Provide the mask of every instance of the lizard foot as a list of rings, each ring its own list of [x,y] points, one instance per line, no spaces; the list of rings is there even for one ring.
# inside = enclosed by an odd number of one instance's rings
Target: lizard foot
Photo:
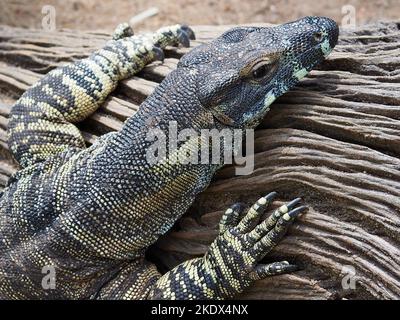
[[[182,45],[184,47],[190,47],[190,40],[195,40],[195,34],[193,30],[189,26],[185,25],[176,25],[174,26],[164,27],[156,31],[156,32],[153,36],[154,41],[155,45],[161,48],[164,48],[169,45],[174,46]]]
[[[142,34],[132,38],[137,47],[140,47],[141,60],[148,61],[145,64],[154,60],[163,62],[165,57],[163,49],[164,49],[168,46],[177,46],[181,45],[185,47],[190,47],[190,40],[195,38],[193,30],[189,27],[185,25],[176,25],[172,26],[164,27],[151,34]],[[130,27],[126,24],[122,24],[115,30],[114,37],[117,33],[118,37],[124,34],[129,34],[130,30],[125,28]],[[149,56],[150,58],[146,60],[145,56]],[[125,37],[128,35],[125,35],[121,37]]]
[[[226,278],[222,280],[230,290],[225,295],[232,296],[241,291],[248,286],[255,280],[262,279],[269,276],[291,272],[297,270],[297,266],[286,261],[276,262],[268,264],[259,264],[259,261],[263,259],[283,237],[290,226],[298,215],[308,209],[304,206],[300,206],[301,199],[297,198],[275,210],[268,218],[262,219],[263,213],[276,196],[277,192],[273,192],[263,197],[262,197],[245,212],[242,203],[235,204],[225,212],[220,222],[219,227],[220,234],[212,244],[205,257],[208,264],[217,269],[220,278]]]
[[[134,32],[130,25],[127,23],[120,23],[116,28],[113,33],[113,37],[112,35],[113,40],[118,40],[127,37],[133,36],[134,34]]]

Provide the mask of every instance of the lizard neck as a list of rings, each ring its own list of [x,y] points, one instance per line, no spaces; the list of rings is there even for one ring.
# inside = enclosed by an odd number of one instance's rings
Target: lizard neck
[[[141,105],[138,112],[128,120],[120,133],[120,136],[131,137],[135,140],[138,133],[147,133],[152,130],[156,130],[160,129],[167,133],[172,121],[176,123],[179,131],[186,129],[198,130],[216,128],[219,124],[215,122],[212,113],[203,107],[197,97],[197,86],[191,77],[190,73],[177,69],[170,74]]]
[[[148,99],[141,106],[138,112],[126,122],[123,128],[106,145],[104,150],[98,153],[98,157],[95,161],[96,167],[100,171],[93,182],[97,189],[102,190],[103,197],[111,197],[119,203],[118,208],[111,213],[113,221],[122,230],[126,230],[127,237],[124,241],[128,242],[130,249],[138,251],[144,249],[153,243],[170,228],[181,215],[186,212],[194,200],[196,195],[207,187],[213,175],[220,165],[216,164],[189,163],[185,164],[168,159],[162,159],[154,164],[149,162],[147,151],[154,145],[154,141],[148,139],[150,131],[155,130],[166,134],[168,143],[168,135],[172,122],[176,125],[178,132],[185,129],[190,129],[198,133],[202,129],[212,129],[217,127],[211,113],[201,106],[196,96],[196,89],[194,84],[183,76],[176,74],[179,69],[169,75]],[[133,239],[129,235],[142,235]],[[182,146],[178,144],[178,151]]]
[[[177,69],[170,74],[142,104],[136,114],[127,120],[120,132],[118,132],[110,149],[112,153],[111,158],[115,157],[117,161],[129,161],[135,165],[136,160],[143,164],[144,161],[148,162],[148,151],[152,150],[155,141],[165,143],[166,150],[166,154],[169,155],[174,152],[174,148],[179,148],[187,146],[185,135],[190,134],[196,135],[200,137],[202,131],[207,130],[219,130],[223,129],[222,124],[215,120],[213,113],[203,107],[196,94],[198,90],[196,82],[191,77],[190,72]],[[178,139],[177,145],[173,143],[173,139]],[[195,137],[189,143],[196,143]],[[161,142],[161,134],[166,140]]]

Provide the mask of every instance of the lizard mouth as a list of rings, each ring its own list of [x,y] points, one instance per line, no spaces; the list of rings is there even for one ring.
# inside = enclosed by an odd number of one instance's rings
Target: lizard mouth
[[[241,126],[235,123],[235,121],[230,117],[220,112],[213,110],[211,110],[211,113],[215,122],[216,122],[222,125],[221,126],[233,129],[241,129]]]
[[[216,122],[217,122],[223,125],[224,126],[232,128],[239,128],[236,124],[235,126],[235,122],[233,119],[226,115],[215,110],[211,110],[212,115]]]

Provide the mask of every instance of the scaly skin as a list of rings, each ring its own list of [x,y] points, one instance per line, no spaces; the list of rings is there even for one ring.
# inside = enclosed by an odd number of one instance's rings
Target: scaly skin
[[[63,298],[140,299],[221,299],[237,295],[257,279],[294,270],[295,266],[283,261],[263,266],[258,263],[282,237],[296,216],[304,210],[297,199],[282,207],[264,221],[260,217],[276,193],[262,197],[245,213],[238,204],[227,210],[221,221],[220,233],[204,257],[188,261],[161,276],[153,265],[145,260],[144,253],[190,206],[198,193],[205,189],[221,164],[184,164],[167,159],[151,165],[146,159],[146,152],[153,142],[146,139],[148,131],[157,128],[167,133],[170,122],[175,121],[179,131],[188,127],[199,133],[201,129],[237,129],[254,128],[267,113],[269,105],[279,96],[291,88],[330,53],[337,41],[338,25],[326,18],[309,17],[292,23],[270,28],[245,27],[232,29],[210,43],[196,48],[182,58],[177,69],[169,75],[118,132],[105,135],[89,148],[85,148],[83,137],[73,123],[80,121],[96,110],[120,81],[138,72],[149,62],[163,58],[162,48],[180,43],[187,46],[193,33],[187,26],[175,26],[161,29],[154,34],[137,36],[125,25],[119,26],[110,42],[89,57],[53,71],[24,93],[13,107],[9,127],[9,148],[22,168],[10,181],[0,200],[0,297],[15,299],[22,298],[45,299]],[[42,268],[47,265],[55,266],[56,288],[48,291],[42,287]],[[200,143],[197,139],[178,145],[177,153]]]

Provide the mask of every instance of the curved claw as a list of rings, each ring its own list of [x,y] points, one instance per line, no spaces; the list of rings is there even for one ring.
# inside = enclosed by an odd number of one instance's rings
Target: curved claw
[[[279,262],[275,262],[270,264],[264,265],[257,265],[255,268],[255,274],[256,272],[255,280],[263,279],[269,276],[277,275],[286,273],[290,273],[299,270],[298,266],[294,264],[290,264],[290,263],[286,261],[283,261]]]
[[[286,205],[286,206],[290,212],[291,208],[292,209],[298,204],[302,201],[302,198],[297,198],[293,200]]]
[[[194,40],[196,39],[194,31],[188,26],[186,25],[182,25],[181,28],[188,36],[190,40]]]
[[[164,51],[160,48],[158,46],[154,46],[152,50],[154,54],[155,60],[163,62],[165,58]]]
[[[271,202],[278,194],[278,193],[274,191],[272,192],[271,192],[264,197],[267,201],[267,202]]]
[[[309,209],[308,208],[307,206],[301,206],[299,207],[298,207],[288,212],[287,215],[291,218],[289,219],[293,219],[295,218],[301,213]]]
[[[179,43],[181,43],[183,47],[189,47],[190,45],[190,40],[189,36],[184,30],[180,29],[178,32],[178,37]]]

